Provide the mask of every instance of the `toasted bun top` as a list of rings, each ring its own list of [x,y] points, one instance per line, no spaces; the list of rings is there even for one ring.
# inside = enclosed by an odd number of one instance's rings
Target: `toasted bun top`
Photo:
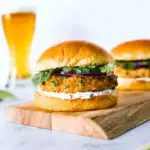
[[[135,40],[126,42],[119,45],[112,49],[111,53],[114,59],[117,60],[123,60],[127,61],[132,60],[143,60],[150,59],[150,40],[146,40],[142,39],[144,40]]]
[[[48,49],[42,54],[37,62],[36,67],[36,71],[40,71],[54,68],[59,67],[65,67],[63,66],[70,67],[80,66],[99,65],[106,64],[110,62],[112,62],[112,57],[102,48],[98,46],[88,42],[84,41],[67,41],[69,42],[64,42],[54,46]]]

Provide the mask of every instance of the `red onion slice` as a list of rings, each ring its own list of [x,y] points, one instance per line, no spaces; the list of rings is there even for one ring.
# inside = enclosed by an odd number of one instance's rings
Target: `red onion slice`
[[[148,68],[148,64],[144,64],[141,62],[135,62],[135,67],[136,69],[143,68]]]
[[[106,77],[105,73],[95,73],[81,74],[76,74],[72,72],[62,72],[58,73],[54,73],[58,75],[72,76],[86,77]],[[109,75],[108,74],[107,76],[111,76],[113,76],[114,75],[112,71],[110,74],[109,72]]]

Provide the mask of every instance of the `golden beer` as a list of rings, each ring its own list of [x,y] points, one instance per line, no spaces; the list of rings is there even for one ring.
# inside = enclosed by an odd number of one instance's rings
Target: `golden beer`
[[[30,69],[29,59],[30,49],[31,44],[34,33],[36,17],[35,13],[31,12],[16,12],[14,13],[13,13],[2,15],[2,22],[6,39],[10,50],[11,62],[11,72],[14,71],[15,71],[15,75],[17,79],[24,79],[30,77],[31,74]]]

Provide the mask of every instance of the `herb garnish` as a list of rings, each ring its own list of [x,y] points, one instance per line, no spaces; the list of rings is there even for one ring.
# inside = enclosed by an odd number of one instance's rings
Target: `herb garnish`
[[[33,76],[32,81],[34,85],[40,85],[38,84],[43,83],[48,80],[51,75],[52,75],[53,71],[52,70],[48,70],[46,71],[42,71],[38,73]]]
[[[113,71],[114,65],[112,64],[105,64],[107,65],[97,66],[91,66],[79,67],[81,66],[75,67],[71,67],[73,68],[67,67],[62,67],[62,72],[66,73],[70,72],[78,74],[82,74],[95,73],[101,73],[99,72],[105,73],[109,73]]]
[[[113,64],[106,64],[108,65],[104,65],[102,68],[101,66],[100,71],[103,73],[109,74],[107,73],[113,72],[114,66]]]
[[[70,86],[66,85],[65,84],[64,89],[66,89]]]
[[[57,85],[55,81],[51,81],[51,83],[55,88],[56,86]]]
[[[115,65],[120,66],[125,69],[128,69],[132,70],[137,68],[141,68],[142,65],[142,69],[144,67],[145,68],[149,68],[150,70],[150,60],[144,60],[132,61],[128,61],[116,60],[115,63]]]
[[[38,85],[47,81],[53,74],[58,73],[66,73],[70,72],[76,74],[83,74],[98,73],[104,73],[108,74],[113,71],[114,65],[112,64],[105,64],[107,65],[95,66],[87,66],[79,67],[81,66],[75,67],[61,67],[54,69],[43,71],[41,71],[33,76],[32,81],[35,85]],[[56,86],[55,84],[54,86]]]
[[[126,71],[126,75],[129,75],[129,71]]]
[[[72,70],[73,69],[68,67],[64,67],[61,69],[65,72],[71,72]]]
[[[83,80],[81,78],[78,82],[78,83],[83,84]]]
[[[91,98],[95,95],[93,94],[91,94],[90,97]]]

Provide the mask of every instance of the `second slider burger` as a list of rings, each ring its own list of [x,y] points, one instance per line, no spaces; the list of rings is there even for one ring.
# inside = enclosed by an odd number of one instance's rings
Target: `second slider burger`
[[[117,97],[113,90],[116,85],[116,78],[112,74],[113,68],[112,61],[112,57],[103,49],[91,43],[83,41],[69,41],[54,46],[46,50],[41,56],[37,62],[36,67],[36,73],[33,77],[33,82],[39,86],[35,94],[35,103],[37,107],[48,110],[55,111],[80,111],[100,109],[111,107],[117,105]]]
[[[129,41],[121,44],[115,47],[111,52],[112,55],[115,60],[115,67],[114,72],[118,77],[118,85],[116,88],[119,90],[150,90],[150,40],[132,40],[134,41]]]

